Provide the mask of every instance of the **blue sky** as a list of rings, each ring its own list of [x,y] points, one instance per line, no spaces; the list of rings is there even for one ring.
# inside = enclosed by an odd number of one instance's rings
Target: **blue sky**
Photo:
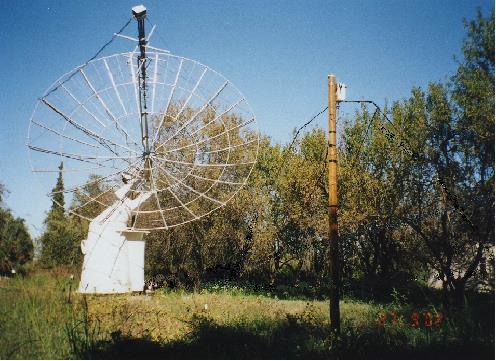
[[[493,2],[485,0],[455,1],[357,1],[199,1],[146,1],[150,21],[158,26],[152,43],[176,54],[194,59],[208,65],[230,79],[245,95],[257,116],[261,131],[280,143],[288,141],[294,128],[302,124],[326,105],[327,74],[333,73],[348,86],[348,99],[371,99],[381,104],[407,97],[413,86],[425,87],[429,81],[442,81],[456,70],[455,56],[461,58],[461,43],[464,36],[463,18],[473,19],[479,6],[486,15],[493,9]],[[25,218],[34,236],[40,233],[44,216],[50,205],[50,200],[30,169],[28,152],[25,146],[29,119],[37,99],[55,79],[91,57],[130,17],[130,9],[140,1],[0,1],[0,3],[0,142],[0,180],[10,192],[5,201],[15,215]],[[325,117],[320,117],[316,125],[325,126]],[[343,111],[353,111],[348,105]],[[133,22],[130,33],[136,28]]]

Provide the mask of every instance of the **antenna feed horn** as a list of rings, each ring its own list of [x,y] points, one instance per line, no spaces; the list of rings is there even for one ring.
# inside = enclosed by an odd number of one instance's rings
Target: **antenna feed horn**
[[[132,12],[133,16],[137,19],[144,18],[146,15],[146,7],[143,5],[137,5],[132,8]]]

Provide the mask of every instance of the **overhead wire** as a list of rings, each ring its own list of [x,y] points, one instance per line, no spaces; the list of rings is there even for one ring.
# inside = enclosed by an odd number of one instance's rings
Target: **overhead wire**
[[[292,149],[299,136],[300,132],[313,122],[314,120],[328,109],[328,105],[326,107],[313,116],[313,117],[298,128],[293,137],[288,148],[285,149],[285,155],[283,155],[283,161],[276,175],[275,179],[277,179],[279,176],[286,163],[285,160],[289,157],[289,153]],[[341,101],[339,102],[356,103],[369,103],[373,104],[376,108],[376,110],[372,116],[371,121],[375,118],[376,114],[381,111],[380,107],[376,103],[372,101],[366,100],[361,100],[359,101]],[[328,150],[326,146],[326,153],[323,162],[326,163],[327,161]],[[368,132],[370,126],[370,122],[367,129]],[[390,123],[391,121],[386,116],[386,117]]]
[[[309,120],[299,127],[295,133],[290,143],[289,147],[285,149],[283,156],[282,162],[276,174],[275,179],[278,179],[281,172],[284,168],[287,159],[301,131],[313,122],[314,120],[328,109],[328,106],[324,108],[316,114]]]
[[[387,136],[394,138],[398,138],[400,141],[400,147],[404,150],[408,152],[414,159],[418,159],[420,155],[418,151],[412,151],[412,147],[409,143],[404,140],[402,136],[399,135],[400,131],[397,128],[393,122],[377,103],[371,100],[343,100],[339,103],[349,103],[372,104],[376,109],[375,115],[378,111],[394,129],[396,133],[393,133],[382,126],[380,129],[387,133]],[[371,123],[374,119],[374,115],[371,119]],[[409,146],[405,147],[405,142]]]
[[[387,122],[394,128],[395,132],[391,132],[382,126],[381,130],[386,131],[391,137],[400,139],[400,147],[411,155],[414,160],[420,159],[420,153],[411,149],[412,147],[409,143],[404,141],[403,137],[399,135],[399,131],[388,116],[377,103],[371,100],[343,100],[338,103],[348,103],[371,104],[376,108],[367,126],[367,133],[369,132],[370,126],[374,121],[379,112]],[[437,181],[456,210],[460,213],[462,217],[470,226],[475,231],[479,230],[477,228],[465,213],[465,209],[461,206],[456,198],[448,189],[443,179],[438,176]],[[278,179],[282,170],[285,166],[286,160],[289,156],[289,153],[293,147],[301,131],[315,120],[321,114],[329,108],[327,106],[300,127],[298,129],[293,137],[289,147],[286,149],[281,166],[276,174],[275,179]],[[326,149],[326,154],[323,161],[326,165],[327,161],[328,149]],[[321,174],[322,177],[325,171],[325,170],[325,166]],[[359,152],[360,154],[362,146],[360,144]]]
[[[111,39],[104,44],[95,54],[81,65],[75,69],[75,71],[63,81],[61,82],[55,87],[46,93],[43,97],[44,98],[48,96],[59,88],[64,84],[70,80],[76,73],[77,75],[77,70],[82,68],[86,66],[90,62],[95,59],[114,41],[116,37],[122,33],[130,23],[132,21],[133,17],[131,17],[120,29],[116,34],[115,32]]]

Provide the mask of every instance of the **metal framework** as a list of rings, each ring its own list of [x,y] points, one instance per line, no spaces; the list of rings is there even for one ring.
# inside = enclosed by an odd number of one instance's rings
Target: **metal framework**
[[[31,117],[28,138],[33,171],[38,174],[47,188],[53,186],[57,172],[64,172],[66,210],[91,221],[99,211],[113,205],[115,201],[110,192],[123,186],[129,174],[139,181],[133,191],[137,195],[147,192],[154,194],[134,208],[131,229],[139,231],[166,229],[198,219],[225,205],[245,185],[257,159],[259,144],[259,136],[254,115],[245,98],[233,84],[217,72],[196,61],[171,54],[167,51],[148,45],[155,26],[145,38],[144,14],[134,14],[138,23],[138,40],[118,33],[114,36],[136,42],[134,50],[102,57],[88,62],[76,68],[53,83],[39,100]],[[61,161],[65,167],[59,169]]]

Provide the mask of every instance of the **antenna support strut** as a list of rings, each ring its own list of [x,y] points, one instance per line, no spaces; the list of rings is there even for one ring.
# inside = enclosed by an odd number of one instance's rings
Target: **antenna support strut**
[[[145,35],[145,29],[146,7],[139,5],[132,8],[132,13],[138,23],[138,34],[140,55],[138,57],[138,71],[140,71],[138,75],[139,91],[140,120],[143,150],[143,158],[145,163],[144,172],[144,177],[146,181],[150,181],[151,173],[151,165],[149,140],[148,121],[148,116],[146,98],[147,97],[146,90],[146,45],[147,43]]]

